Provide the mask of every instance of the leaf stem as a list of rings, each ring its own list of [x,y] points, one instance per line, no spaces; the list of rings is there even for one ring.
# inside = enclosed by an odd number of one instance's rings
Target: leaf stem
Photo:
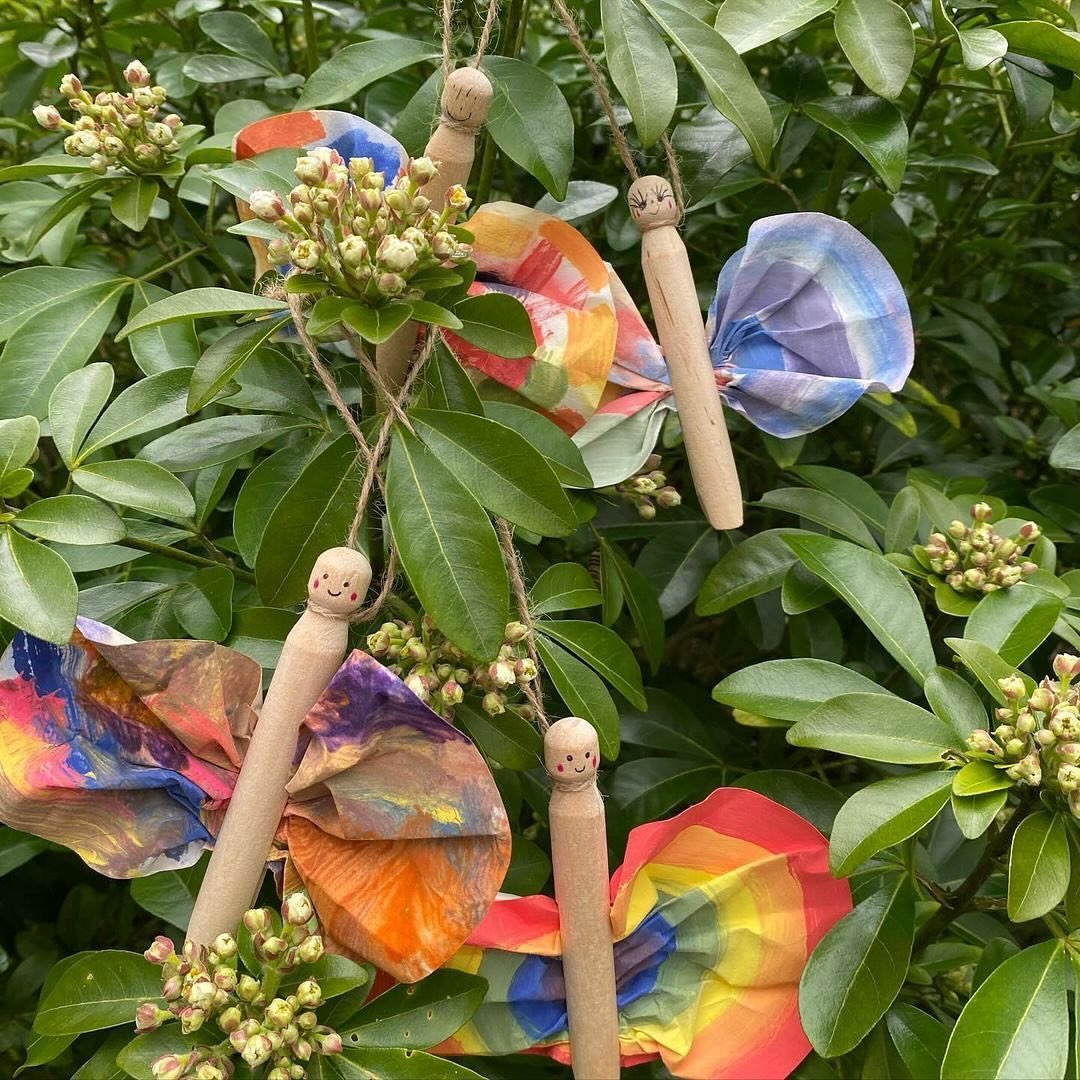
[[[243,281],[220,252],[214,247],[211,239],[200,224],[190,212],[176,189],[165,184],[160,187],[166,201],[174,211],[184,218],[196,237],[204,246],[208,255],[225,276],[233,288],[242,291],[247,291]]]
[[[151,541],[129,536],[120,541],[122,545],[202,568],[223,566],[240,580],[254,584],[256,580],[254,573],[238,566],[226,559],[214,559],[177,549]]]
[[[108,75],[112,87],[117,91],[121,91],[123,87],[123,79],[111,55],[107,42],[97,3],[92,0],[88,5],[91,21],[97,41],[99,53]]]
[[[307,68],[309,76],[319,67],[319,55],[315,20],[312,0],[302,0],[302,5]]]
[[[206,250],[202,246],[192,249],[177,257],[170,260],[131,280],[135,283],[139,283],[150,280],[195,256]]]

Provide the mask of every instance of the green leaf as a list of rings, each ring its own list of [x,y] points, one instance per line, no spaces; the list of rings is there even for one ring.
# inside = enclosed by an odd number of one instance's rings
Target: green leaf
[[[67,644],[74,627],[77,605],[77,589],[72,573],[60,555],[38,543],[27,539],[11,528],[0,526],[0,617],[35,636],[56,644]]]
[[[408,1048],[387,1048],[355,1047],[346,1046],[340,1055],[315,1058],[308,1065],[309,1070],[313,1063],[319,1072],[312,1072],[312,1080],[382,1080],[483,1080],[482,1076],[465,1066],[451,1060]]]
[[[263,535],[273,540],[259,545],[254,567],[260,595],[267,604],[279,607],[299,602],[307,595],[307,576],[321,551],[342,544],[350,529],[362,476],[355,443],[351,435],[345,433],[308,463],[279,498],[264,527]]]
[[[633,0],[601,0],[600,6],[605,57],[609,74],[631,113],[640,143],[647,147],[652,146],[667,128],[673,117],[678,97],[678,88],[676,70],[668,48],[653,24]]]
[[[472,495],[422,442],[399,428],[392,439],[386,482],[387,517],[405,572],[424,608],[443,633],[468,655],[480,661],[493,659],[502,643],[509,611],[509,585],[499,543],[486,513]]]
[[[503,891],[509,892],[519,895],[535,895],[544,888],[551,876],[551,861],[547,854],[537,845],[518,833],[513,833],[511,859],[502,887]]]
[[[60,310],[50,307],[36,312],[12,333],[0,357],[0,375],[4,388],[0,411],[11,417],[29,413],[41,418],[47,414],[50,395],[64,376],[82,367],[97,347],[111,320],[128,281],[113,278],[66,298]]]
[[[67,968],[40,1005],[34,1021],[34,1030],[45,1035],[75,1034],[131,1023],[136,1009],[143,1001],[160,999],[160,971],[140,954],[116,950],[104,950],[82,954]]]
[[[0,878],[28,862],[49,846],[46,840],[0,825]]]
[[[790,545],[785,543],[785,538],[802,535],[801,530],[775,529],[754,534],[724,554],[705,579],[695,605],[697,615],[712,615],[719,614],[746,600],[770,591],[780,586],[790,566],[798,560]]]
[[[454,312],[461,320],[463,326],[455,333],[465,340],[495,355],[510,358],[531,357],[538,347],[528,314],[519,300],[504,293],[493,291],[481,295],[468,297],[455,306]]]
[[[495,93],[486,125],[488,133],[503,153],[533,176],[560,202],[565,196],[574,152],[574,120],[562,91],[547,72],[538,67],[513,58],[488,55],[481,65],[492,81]],[[459,309],[454,312],[464,318]]]
[[[1033,1077],[1059,1078],[1065,1075],[1068,1056],[1069,1027],[1063,942],[1054,938],[1031,947],[1003,961],[970,997],[952,1031],[941,1068],[941,1080],[1029,1080]]]
[[[772,148],[774,131],[771,111],[735,49],[719,33],[685,9],[667,0],[640,0],[641,4],[657,22],[701,78],[709,99],[718,110],[738,127],[751,147],[755,161],[763,168],[767,166]]]
[[[109,544],[122,539],[126,534],[125,526],[119,517],[104,503],[85,496],[72,494],[55,496],[38,501],[19,511],[15,519],[16,526],[23,531],[42,539],[68,544],[85,545]]]
[[[742,54],[785,35],[805,25],[820,15],[832,10],[838,0],[724,0],[716,14],[715,28],[732,46],[738,53]]]
[[[52,439],[65,464],[74,469],[77,455],[91,427],[109,399],[114,381],[113,367],[106,363],[95,363],[70,374],[61,380],[50,397],[48,415]]]
[[[614,760],[619,754],[619,718],[614,702],[599,676],[589,667],[544,634],[538,634],[536,640],[537,648],[546,673],[571,714],[588,720],[597,730],[601,754],[607,759]]]
[[[781,488],[763,494],[758,504],[799,516],[815,522],[873,551],[879,550],[877,544],[863,520],[847,505],[835,496],[828,493],[806,488]]]
[[[979,70],[1004,57],[1009,48],[1009,42],[998,30],[988,27],[977,27],[958,31],[964,66],[971,70]]]
[[[140,330],[176,322],[227,315],[268,313],[288,310],[285,302],[258,295],[216,287],[209,287],[188,290],[155,302],[140,311],[117,333],[115,341],[119,341]]]
[[[454,717],[487,758],[508,769],[521,770],[535,767],[542,758],[542,739],[535,725],[523,719],[516,713],[507,711],[493,718],[464,701],[454,708]]]
[[[0,421],[0,477],[6,477],[29,461],[36,450],[40,434],[40,426],[33,416],[22,416],[16,418]]]
[[[959,829],[964,837],[973,840],[983,835],[993,822],[1008,800],[1008,791],[1002,791],[970,796],[959,796],[954,792],[951,797],[952,809]]]
[[[884,531],[889,510],[882,498],[866,480],[849,472],[826,466],[806,465],[793,467],[791,471],[801,479],[818,489],[832,494],[848,505],[876,529]]]
[[[193,866],[178,870],[161,872],[132,880],[130,887],[131,897],[143,909],[182,930],[186,930],[209,859],[205,857]]]
[[[900,188],[906,168],[908,141],[908,132],[902,115],[895,106],[881,99],[867,95],[850,95],[803,103],[802,110],[808,117],[840,136],[867,160],[884,182],[889,191],[896,192]]]
[[[665,815],[680,804],[696,802],[725,783],[725,769],[718,764],[693,760],[651,757],[639,759],[620,766],[615,771],[611,786],[612,795],[631,821],[638,823],[653,821]]]
[[[530,591],[530,611],[534,616],[596,606],[601,603],[601,596],[588,569],[578,563],[566,562],[550,566],[537,578]]]
[[[249,359],[267,340],[281,329],[284,320],[268,319],[255,322],[235,328],[213,342],[201,356],[190,374],[186,412],[191,413],[196,412],[220,395]]]
[[[854,793],[837,814],[830,840],[830,868],[835,876],[846,876],[877,852],[897,844],[918,832],[933,820],[949,800],[952,773],[944,771],[917,772],[872,783]]]
[[[51,229],[75,211],[89,203],[94,195],[110,184],[108,178],[96,178],[82,182],[76,182],[56,201],[50,204],[38,217],[29,230],[23,242],[27,251],[32,250]]]
[[[252,18],[239,12],[213,11],[199,16],[199,27],[208,37],[231,52],[273,70],[278,70],[279,66],[276,52],[268,36]]]
[[[350,303],[341,310],[340,318],[363,339],[374,344],[380,344],[386,341],[407,323],[412,313],[411,305],[403,303],[392,303],[375,308],[359,303]]]
[[[367,86],[414,64],[433,59],[439,53],[431,42],[423,42],[401,37],[381,36],[377,39],[344,47],[312,73],[305,84],[295,108],[300,111],[348,101]]]
[[[893,695],[872,680],[846,667],[823,660],[767,660],[733,673],[713,688],[713,700],[748,712],[784,720],[800,720],[814,711],[822,703],[847,693],[880,694],[889,699]]]
[[[731,782],[731,786],[756,791],[793,810],[808,820],[825,836],[829,836],[836,816],[844,801],[843,796],[831,786],[801,772],[778,769],[767,769],[756,771]]]
[[[969,762],[953,774],[953,792],[959,796],[977,796],[1009,789],[1016,783],[1002,770],[997,769],[991,762],[983,760],[975,760]]]
[[[872,92],[888,99],[897,98],[903,90],[911,71],[915,53],[914,37],[909,16],[905,10],[890,0],[841,0],[834,16],[837,39],[857,74]]]
[[[183,1035],[178,1024],[169,1024],[151,1032],[138,1035],[117,1055],[117,1062],[133,1080],[156,1080],[151,1066],[158,1058],[171,1054],[182,1054],[188,1052],[203,1039],[209,1037],[201,1032]]]
[[[1051,452],[1048,463],[1053,467],[1074,470],[1080,470],[1080,423],[1064,434],[1058,441]]]
[[[308,978],[315,978],[320,986],[324,999],[339,997],[361,987],[369,986],[375,973],[370,965],[358,963],[343,956],[332,953],[326,953],[313,965],[304,967],[285,976],[279,989],[279,995],[284,996],[294,992],[301,982]]]
[[[854,611],[883,646],[904,668],[920,686],[936,664],[933,649],[919,603],[902,573],[881,556],[844,541],[819,536],[789,535],[784,540],[806,567],[829,585]]]
[[[622,594],[641,642],[641,646],[654,673],[662,661],[665,640],[664,618],[656,595],[648,579],[631,565],[618,548],[602,540],[602,547],[611,551],[611,558],[607,561],[619,579]]]
[[[95,290],[101,285],[117,281],[114,275],[97,271],[47,266],[32,266],[12,271],[0,278],[0,341],[6,341],[18,327],[40,312],[48,310],[55,305],[62,304],[66,313],[70,304],[86,292]]]
[[[485,415],[522,435],[529,443],[543,455],[564,487],[587,488],[592,487],[592,481],[578,448],[564,432],[550,420],[531,409],[503,402],[487,401],[482,405]]]
[[[801,977],[799,1001],[803,1027],[815,1050],[824,1057],[833,1058],[854,1049],[891,1006],[906,977],[914,934],[914,893],[909,877],[901,874],[862,901],[828,931],[810,957]]]
[[[274,73],[273,69],[261,63],[226,54],[200,54],[191,57],[183,65],[183,75],[194,82],[210,85],[253,79],[263,79]]]
[[[516,525],[542,536],[566,536],[577,528],[576,515],[559,482],[541,454],[533,448],[523,436],[496,421],[467,413],[433,410],[412,410],[409,415],[416,433],[428,448],[474,496],[483,506]]]
[[[1080,73],[1080,35],[1073,31],[1063,29],[1048,22],[1032,20],[1017,20],[995,24],[993,29],[1007,40],[1010,51],[1070,70],[1075,73]]]
[[[83,465],[71,474],[74,485],[106,501],[174,520],[186,520],[194,517],[195,505],[189,489],[175,476],[159,465],[142,460],[117,460]]]
[[[230,461],[270,442],[284,434],[308,423],[295,417],[249,414],[220,416],[198,421],[172,431],[146,445],[139,453],[140,459],[154,462],[172,471],[191,471]]]
[[[886,1017],[887,1028],[893,1043],[912,1077],[938,1077],[950,1031],[939,1021],[920,1009],[906,1002],[897,1002],[889,1011]]]
[[[706,524],[691,524],[686,527],[672,527],[665,530],[645,544],[638,557],[635,568],[650,584],[658,602],[662,620],[672,618],[690,606],[695,600],[709,570],[719,558],[719,544],[717,532]]]
[[[568,648],[602,676],[637,708],[643,710],[647,707],[640,670],[632,651],[620,635],[602,624],[581,620],[545,620],[537,625],[537,630]]]
[[[1051,634],[1064,605],[1064,600],[1040,588],[1020,581],[1010,588],[999,590],[983,598],[969,618],[964,631],[965,639],[980,642],[998,654],[1006,663],[1021,664]]]
[[[796,746],[808,746],[872,760],[898,764],[921,764],[938,762],[946,749],[964,749],[963,745],[951,728],[931,713],[897,697],[865,693],[849,693],[825,702],[787,731],[787,741]]]
[[[173,611],[185,631],[194,639],[219,642],[224,640],[228,634],[232,623],[232,607],[234,580],[232,572],[225,566],[207,567],[196,572],[177,590],[173,603]]]
[[[1015,922],[1024,922],[1046,914],[1062,900],[1069,883],[1070,871],[1070,856],[1065,819],[1059,814],[1043,810],[1031,814],[1022,821],[1014,834],[1010,850],[1007,907],[1009,918]]]
[[[351,1046],[425,1048],[435,1045],[450,1037],[466,1023],[483,1001],[488,985],[486,979],[457,970],[438,970],[414,986],[398,985],[380,995],[364,1008],[347,1029],[340,1032],[344,1044]]]
[[[199,358],[200,348],[193,322],[181,322],[155,326],[128,336],[128,344],[135,361],[144,373],[150,375],[177,368],[192,368]],[[129,320],[151,304],[170,296],[168,291],[146,282],[136,281],[132,287],[132,297],[128,314]]]
[[[111,210],[114,217],[124,225],[136,232],[141,232],[148,222],[153,204],[159,193],[159,183],[155,178],[135,176],[121,184],[111,199]]]
[[[1003,660],[989,647],[979,642],[947,637],[945,644],[955,652],[964,664],[978,679],[998,704],[1004,705],[1006,700],[998,685],[998,680],[1019,675],[1024,680],[1028,694],[1035,689],[1034,681]]]
[[[950,725],[959,737],[965,740],[973,730],[986,725],[986,711],[977,693],[961,676],[947,668],[937,667],[928,676],[924,685],[924,691],[928,703],[935,714]]]
[[[413,398],[413,407],[439,409],[484,415],[484,406],[468,375],[444,342],[439,342],[425,368],[420,390]]]
[[[109,406],[94,426],[78,451],[74,462],[74,466],[106,447],[172,424],[184,417],[186,413],[185,405],[190,372],[186,369],[176,369],[149,376],[126,388]]]

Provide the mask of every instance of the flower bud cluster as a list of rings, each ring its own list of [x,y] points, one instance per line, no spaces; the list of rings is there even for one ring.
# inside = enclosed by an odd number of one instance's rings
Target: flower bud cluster
[[[221,934],[208,949],[186,941],[178,956],[170,939],[159,936],[144,953],[147,960],[162,967],[162,994],[166,1007],[147,1001],[136,1010],[136,1032],[153,1031],[166,1021],[178,1020],[183,1034],[216,1029],[223,1038],[193,1048],[189,1053],[162,1055],[150,1065],[155,1080],[228,1080],[233,1074],[237,1055],[251,1068],[268,1065],[267,1080],[300,1080],[308,1074],[304,1064],[313,1054],[334,1055],[343,1049],[340,1035],[319,1022],[316,1011],[324,999],[318,981],[310,977],[301,980],[292,993],[280,994],[282,976],[321,959],[324,949],[321,937],[313,930],[315,914],[307,895],[295,892],[284,899],[280,932],[269,909],[251,909],[244,914],[243,923],[252,938],[253,949],[260,966],[259,977],[239,972],[239,946],[230,934]]]
[[[248,202],[253,215],[274,225],[282,235],[269,243],[268,256],[274,265],[292,264],[305,272],[324,276],[337,295],[361,299],[374,306],[392,299],[419,300],[424,290],[410,284],[420,272],[441,266],[458,264],[470,258],[471,246],[460,242],[452,230],[458,215],[469,207],[470,199],[459,184],[448,190],[445,207],[433,208],[422,190],[436,175],[436,166],[427,158],[412,159],[390,184],[370,158],[351,158],[347,163],[336,150],[320,146],[299,157],[293,173],[300,182],[285,199],[274,191],[256,190]]]
[[[1038,569],[1037,564],[1024,557],[1025,552],[1042,534],[1036,522],[1026,522],[1012,537],[1003,537],[996,532],[991,521],[992,509],[987,503],[977,503],[970,508],[974,525],[968,526],[958,520],[951,522],[947,533],[933,532],[925,546],[915,545],[912,552],[921,565],[946,583],[957,593],[978,596],[1013,586]]]
[[[1054,679],[1048,675],[1030,695],[1022,678],[1014,675],[997,681],[1007,704],[995,710],[997,725],[992,731],[977,728],[968,738],[972,758],[990,761],[1014,780],[1031,787],[1041,787],[1066,798],[1072,814],[1080,819],[1080,684],[1073,686],[1073,680],[1080,676],[1080,657],[1060,653],[1053,662]]]
[[[662,463],[660,455],[651,454],[637,473],[612,488],[602,489],[609,494],[614,494],[635,506],[639,515],[647,521],[656,518],[657,509],[670,509],[681,505],[681,495],[674,487],[668,484],[666,475],[660,468]]]
[[[60,83],[60,92],[77,118],[74,122],[66,120],[55,106],[37,105],[33,111],[38,124],[47,130],[70,132],[64,140],[64,150],[68,155],[89,158],[91,171],[103,176],[111,168],[123,168],[135,174],[157,173],[168,165],[181,147],[175,136],[183,121],[177,114],[167,114],[160,122],[155,118],[166,99],[165,88],[152,84],[151,75],[140,61],[132,60],[125,69],[124,77],[129,86],[127,92],[101,92],[92,98],[75,75],[68,73]]]
[[[507,624],[503,643],[494,661],[472,666],[464,653],[444,637],[426,614],[420,621],[419,634],[412,623],[399,621],[387,622],[367,638],[368,650],[398,675],[415,694],[441,716],[452,718],[454,707],[467,697],[491,716],[511,710],[530,722],[535,718],[532,706],[521,702],[522,689],[537,678],[537,669],[525,646],[527,628],[520,621]]]

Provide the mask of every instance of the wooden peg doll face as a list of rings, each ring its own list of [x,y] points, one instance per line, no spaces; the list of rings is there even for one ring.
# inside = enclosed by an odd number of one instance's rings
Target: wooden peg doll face
[[[468,128],[478,129],[484,122],[488,114],[493,94],[491,83],[481,71],[471,67],[463,67],[452,71],[446,82],[441,99],[442,114],[456,124]]]
[[[369,562],[363,554],[347,547],[338,547],[327,550],[320,555],[309,578],[308,589],[309,604],[332,614],[348,615],[359,609],[363,602],[371,581],[371,570]]]
[[[544,738],[545,768],[556,784],[579,785],[583,781],[595,778],[599,762],[598,738],[595,729],[586,720],[576,717],[567,717],[551,725]]]
[[[663,225],[678,225],[679,211],[670,183],[662,177],[650,175],[641,177],[632,184],[628,192],[628,201],[631,214],[636,224],[643,230]]]

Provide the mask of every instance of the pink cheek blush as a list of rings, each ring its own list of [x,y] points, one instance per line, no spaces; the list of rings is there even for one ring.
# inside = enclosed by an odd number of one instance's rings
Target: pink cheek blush
[[[313,581],[313,587],[314,589],[318,589],[319,584],[318,579],[317,579]]]
[[[559,772],[563,772],[564,770],[564,766],[560,763],[557,767],[557,768]]]
[[[357,599],[357,595],[354,591],[354,593],[352,593],[350,597],[351,601],[356,601]]]

